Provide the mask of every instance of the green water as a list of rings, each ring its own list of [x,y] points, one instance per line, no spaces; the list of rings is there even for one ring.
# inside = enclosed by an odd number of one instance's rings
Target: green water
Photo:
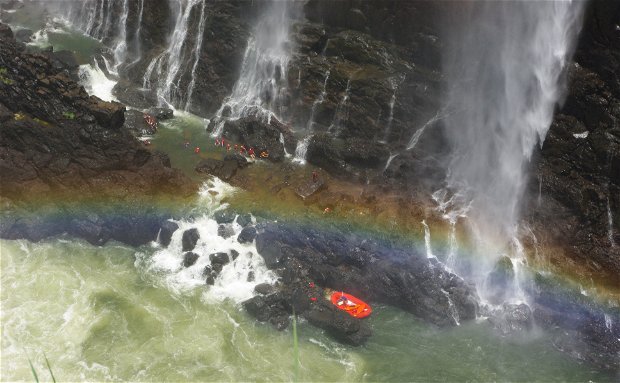
[[[36,244],[23,241],[1,241],[1,298],[2,346],[1,377],[3,381],[32,380],[26,355],[30,356],[42,379],[48,380],[43,353],[47,355],[58,381],[90,380],[178,381],[293,381],[294,367],[292,328],[280,332],[251,318],[236,304],[229,300],[213,301],[204,297],[208,286],[200,286],[180,292],[170,289],[165,281],[165,273],[148,271],[139,260],[154,251],[148,245],[138,250],[113,244],[97,248],[80,241],[59,238]],[[554,350],[544,333],[528,339],[502,338],[493,333],[485,324],[472,322],[453,329],[441,330],[421,322],[407,313],[385,306],[377,306],[369,319],[374,334],[366,346],[357,348],[335,343],[321,331],[300,320],[298,324],[299,348],[299,380],[304,381],[564,381],[612,381],[613,377],[588,369]]]

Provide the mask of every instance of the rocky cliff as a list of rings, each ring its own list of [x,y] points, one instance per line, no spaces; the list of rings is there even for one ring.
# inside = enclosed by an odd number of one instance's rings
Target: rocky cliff
[[[0,177],[2,181],[0,191],[4,204],[1,236],[11,238],[27,237],[37,239],[68,230],[70,225],[46,223],[41,231],[21,219],[35,204],[56,203],[67,208],[91,201],[106,201],[113,204],[129,204],[169,195],[188,196],[194,193],[196,186],[184,175],[171,167],[167,155],[150,151],[123,128],[125,107],[118,103],[105,102],[88,94],[75,80],[77,66],[66,66],[59,61],[54,52],[27,53],[24,46],[14,40],[12,32],[6,25],[0,24]],[[94,235],[93,241],[99,243],[115,236],[101,232],[106,224],[100,219],[91,217],[91,227],[100,231]],[[121,229],[116,239],[126,238],[129,243],[142,242],[144,238],[133,238]],[[54,214],[68,221],[76,216],[62,209]],[[38,217],[37,222],[43,224],[44,217]],[[79,220],[73,223],[79,226]]]

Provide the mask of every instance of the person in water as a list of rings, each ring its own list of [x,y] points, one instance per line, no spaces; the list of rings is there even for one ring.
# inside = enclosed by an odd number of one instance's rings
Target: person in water
[[[250,148],[248,151],[248,155],[253,159],[255,159],[255,153],[253,148]]]
[[[313,171],[312,174],[312,179],[315,184],[318,180],[318,173],[315,171]]]

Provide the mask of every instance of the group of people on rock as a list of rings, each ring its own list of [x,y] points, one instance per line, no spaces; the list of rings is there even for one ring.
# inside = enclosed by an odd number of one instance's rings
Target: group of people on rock
[[[148,126],[151,131],[151,133],[155,133],[157,130],[157,121],[155,117],[149,114],[145,113],[144,112],[143,117],[145,122]]]
[[[227,142],[225,138],[215,138],[215,146],[225,147],[228,152],[234,149],[234,151],[242,155],[247,154],[250,158],[255,159],[256,155],[255,151],[253,147],[247,148],[246,149],[245,145],[234,144],[234,146],[229,142]],[[269,157],[269,153],[266,151],[261,151],[259,155],[261,158],[265,158]]]

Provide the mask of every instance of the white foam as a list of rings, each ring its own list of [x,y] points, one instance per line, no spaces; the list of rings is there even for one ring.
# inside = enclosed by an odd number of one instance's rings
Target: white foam
[[[116,98],[113,96],[112,91],[117,82],[109,79],[100,68],[96,61],[92,64],[85,64],[80,66],[79,73],[80,83],[90,95],[96,96],[102,100],[107,101],[116,101]]]
[[[182,294],[197,288],[204,288],[203,299],[207,302],[230,300],[239,303],[254,296],[254,287],[260,283],[275,283],[276,275],[267,269],[262,258],[259,256],[254,242],[242,244],[237,241],[237,237],[243,228],[235,221],[227,225],[233,234],[226,239],[218,235],[219,224],[212,218],[213,213],[226,207],[221,200],[238,190],[215,177],[203,185],[199,193],[202,203],[203,214],[196,219],[175,221],[179,225],[179,229],[175,231],[167,248],[158,248],[150,258],[138,254],[137,265],[143,264],[149,270],[157,274],[163,274],[163,282],[173,293]],[[196,228],[200,236],[193,252],[199,255],[197,261],[189,267],[183,267],[184,252],[182,248],[182,237],[185,230]],[[228,253],[230,261],[218,275],[213,286],[206,286],[205,267],[212,265],[208,255],[219,252]],[[232,249],[239,253],[238,257],[232,261]]]
[[[586,132],[573,134],[573,136],[574,138],[583,139],[587,138],[589,134],[589,131],[584,131]]]

